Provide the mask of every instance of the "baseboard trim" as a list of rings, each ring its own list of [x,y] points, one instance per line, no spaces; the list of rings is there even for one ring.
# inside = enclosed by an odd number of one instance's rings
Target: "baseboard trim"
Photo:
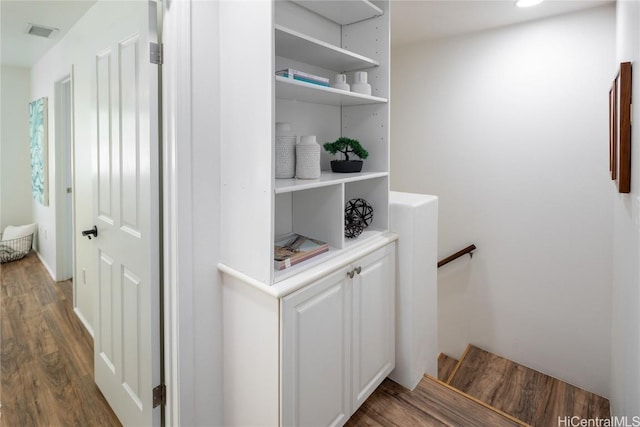
[[[93,339],[94,337],[94,331],[93,329],[80,310],[76,307],[75,306],[73,310],[76,315],[84,327],[90,335]]]
[[[53,271],[47,263],[41,254],[36,250],[34,250],[34,251],[41,262],[53,280],[56,281],[55,273]]]

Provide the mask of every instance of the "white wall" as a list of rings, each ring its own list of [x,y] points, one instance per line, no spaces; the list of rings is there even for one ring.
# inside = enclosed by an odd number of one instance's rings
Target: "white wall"
[[[400,48],[392,52],[392,146],[391,173],[393,190],[433,194],[440,198],[439,259],[475,242],[479,249],[471,261],[468,256],[439,270],[439,350],[458,358],[469,342],[607,397],[610,392],[611,275],[612,263],[612,193],[608,173],[608,92],[612,77],[615,47],[614,6],[608,6],[535,22]]]
[[[612,184],[609,190],[615,193],[613,204],[614,209],[614,240],[613,253],[614,263],[613,278],[612,335],[611,343],[612,351],[611,371],[612,381],[611,402],[613,415],[640,416],[640,251],[639,247],[640,187],[640,151],[637,147],[640,140],[640,134],[637,126],[632,126],[632,174],[631,193],[627,195],[617,194]],[[638,72],[638,61],[640,57],[640,4],[636,1],[617,1],[617,62],[634,61],[633,78],[633,97],[637,97],[640,92],[640,78]],[[633,108],[633,123],[640,123],[640,109]]]
[[[29,128],[30,76],[29,69],[16,67],[2,66],[0,70],[0,90],[1,96],[0,117],[0,234],[7,225],[19,225],[33,222],[32,209],[30,155]]]
[[[219,2],[187,1],[166,2],[164,50],[167,64],[163,67],[165,119],[165,248],[167,303],[174,307],[177,317],[166,320],[166,327],[170,332],[166,345],[177,349],[168,376],[175,386],[170,391],[170,407],[175,408],[176,401],[179,409],[168,414],[168,424],[186,426],[223,425],[222,397],[222,328],[221,283],[217,267],[219,256],[219,164],[219,116]]]
[[[57,149],[55,127],[55,111],[54,82],[70,74],[71,68],[70,62],[65,62],[66,55],[60,53],[59,44],[46,54],[44,58],[52,58],[41,60],[31,68],[31,101],[43,97],[48,98],[48,110],[47,114],[48,132],[48,205],[45,206],[32,199],[32,207],[34,220],[38,225],[37,241],[35,247],[41,260],[53,278],[57,279],[56,269],[57,265],[56,240],[56,182],[55,178],[57,169],[56,154]]]
[[[194,425],[222,425],[222,307],[221,280],[216,263],[211,261],[219,259],[220,224],[219,215],[220,184],[219,167],[220,163],[219,136],[217,132],[220,127],[219,119],[220,115],[219,95],[220,85],[219,70],[218,25],[210,25],[218,19],[218,3],[194,1],[193,6],[193,52],[208,51],[209,55],[193,55],[193,144],[191,174],[194,208],[191,224],[193,228],[194,296],[193,316],[194,350],[194,377],[181,378],[181,383],[190,382],[194,391]]]

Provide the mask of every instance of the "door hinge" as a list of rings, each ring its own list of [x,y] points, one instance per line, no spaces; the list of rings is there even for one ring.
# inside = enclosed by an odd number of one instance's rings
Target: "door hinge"
[[[161,405],[164,406],[166,405],[166,385],[165,387],[164,383],[153,388],[153,406],[154,408]]]
[[[163,63],[163,45],[161,44],[151,42],[150,45],[150,62],[153,64],[162,65]]]

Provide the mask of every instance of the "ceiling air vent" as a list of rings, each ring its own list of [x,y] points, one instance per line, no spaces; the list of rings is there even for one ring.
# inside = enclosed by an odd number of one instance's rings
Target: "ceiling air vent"
[[[29,23],[28,26],[27,33],[31,35],[43,37],[48,38],[53,38],[59,30],[57,28],[53,28],[40,25],[33,24]]]

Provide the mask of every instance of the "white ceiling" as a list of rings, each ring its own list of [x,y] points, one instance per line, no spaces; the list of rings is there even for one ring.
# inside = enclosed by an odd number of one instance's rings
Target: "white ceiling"
[[[447,37],[510,25],[576,11],[613,2],[615,0],[545,0],[542,4],[529,8],[516,8],[514,0],[391,0],[391,44],[396,47],[401,45]]]
[[[391,31],[392,47],[422,41],[446,37],[514,24],[602,5],[615,0],[547,0],[540,5],[532,8],[522,9],[515,7],[513,0],[391,0]],[[0,0],[0,64],[7,65],[30,67],[69,30],[78,19],[94,4],[96,0]],[[52,40],[26,34],[28,23],[38,24],[61,29]]]
[[[49,49],[60,40],[79,18],[94,4],[96,0],[69,0],[65,1],[55,0],[0,0],[0,64],[23,67],[30,67]],[[51,39],[29,35],[26,33],[29,23],[42,25],[48,27],[58,28],[60,31]]]

